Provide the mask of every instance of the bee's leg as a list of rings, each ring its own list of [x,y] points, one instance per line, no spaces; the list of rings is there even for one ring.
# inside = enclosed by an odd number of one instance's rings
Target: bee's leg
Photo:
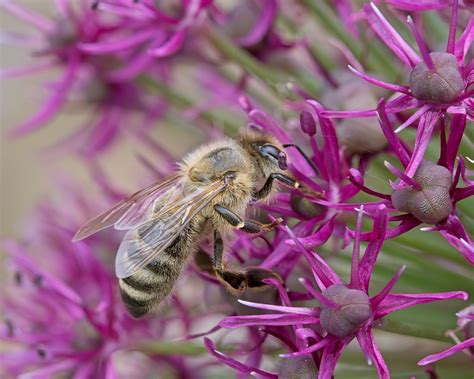
[[[214,230],[214,268],[216,272],[225,270],[224,269],[222,256],[223,258],[223,240],[221,235],[218,229]]]
[[[214,210],[218,213],[231,225],[245,232],[250,233],[258,233],[270,230],[279,225],[283,221],[280,218],[269,224],[264,224],[257,221],[251,220],[244,220],[238,215],[229,209],[218,204],[214,206]]]
[[[216,229],[214,232],[214,258],[213,265],[214,271],[216,276],[220,281],[229,291],[235,295],[237,295],[243,292],[247,286],[247,280],[246,275],[238,270],[232,269],[224,268],[223,259],[223,241],[220,232]]]
[[[301,185],[296,181],[292,178],[286,175],[279,173],[270,174],[262,188],[253,194],[253,199],[257,200],[267,197],[270,192],[272,188],[273,182],[275,179],[289,186],[297,188]]]

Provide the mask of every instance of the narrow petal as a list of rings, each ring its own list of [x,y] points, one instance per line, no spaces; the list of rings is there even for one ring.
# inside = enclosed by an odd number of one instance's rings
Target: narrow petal
[[[6,69],[0,69],[0,78],[9,78],[20,77],[25,75],[34,74],[38,73],[53,67],[57,64],[53,62],[44,62],[32,65],[17,67]]]
[[[331,339],[325,338],[320,341],[306,348],[296,352],[279,355],[282,357],[287,358],[305,355],[307,355],[319,350],[330,343]]]
[[[385,0],[387,4],[388,4],[398,9],[409,11],[418,11],[445,9],[451,2],[451,0],[417,0],[416,2],[412,0]]]
[[[0,0],[0,7],[4,8],[9,12],[18,18],[45,32],[49,33],[53,32],[55,27],[53,22],[34,12],[18,4],[14,1],[10,0]]]
[[[218,325],[224,328],[231,329],[249,326],[260,326],[275,325],[279,326],[283,325],[306,324],[319,324],[319,317],[296,314],[265,314],[267,315],[249,316],[230,316],[220,321]]]
[[[379,122],[386,137],[392,149],[395,153],[399,159],[405,168],[408,164],[410,159],[407,151],[396,134],[393,129],[386,110],[385,101],[382,97],[378,104],[377,111],[377,115]]]
[[[312,248],[323,245],[329,238],[332,235],[334,227],[334,220],[332,219],[325,224],[315,233],[306,237],[301,237],[297,239],[300,241],[305,248]],[[293,247],[297,245],[293,239],[288,239],[290,240],[285,241],[288,245]]]
[[[284,313],[295,314],[300,314],[304,315],[315,316],[315,317],[319,316],[319,312],[315,309],[311,308],[298,307],[282,306],[268,304],[264,304],[246,301],[238,299],[238,302],[244,305],[249,306],[255,308],[267,310],[272,310]]]
[[[459,62],[463,62],[466,55],[469,50],[471,45],[474,40],[474,17],[471,17],[468,24],[465,29],[461,36],[455,44],[455,55]]]
[[[404,309],[420,304],[429,303],[435,301],[454,299],[467,300],[468,294],[462,291],[453,291],[451,292],[425,294],[388,294],[385,298],[379,305],[376,311],[376,319],[386,316],[386,315],[399,310]]]
[[[348,65],[349,70],[362,79],[376,86],[393,91],[403,93],[409,95],[410,95],[410,91],[408,86],[403,86],[385,82],[379,80],[369,76],[356,70],[355,68],[349,65],[349,67]]]
[[[81,50],[90,54],[94,54],[99,55],[112,53],[122,51],[140,44],[155,36],[157,32],[154,28],[150,28],[133,34],[129,36],[120,38],[112,41],[108,41],[92,43],[81,43],[77,45]]]
[[[405,265],[401,267],[401,268],[387,284],[379,293],[370,300],[372,308],[376,308],[378,306],[389,293],[393,288],[405,270],[406,269],[406,265]]]
[[[410,162],[407,167],[405,174],[412,178],[424,158],[424,154],[426,150],[435,126],[441,114],[439,111],[429,111],[421,116],[416,137],[414,150],[411,157]]]
[[[14,136],[21,136],[38,128],[44,124],[52,118],[66,99],[67,94],[71,88],[78,68],[78,63],[76,59],[73,59],[69,64],[54,93],[49,98],[38,113],[15,129],[10,133]]]
[[[415,52],[403,39],[384,17],[380,11],[373,2],[369,4],[365,4],[363,8],[367,18],[367,21],[373,30],[392,51],[396,54],[399,59],[409,67],[413,67],[421,61],[419,57]]]
[[[278,5],[276,0],[266,0],[262,1],[261,8],[261,13],[258,19],[252,29],[244,36],[237,39],[236,41],[240,46],[247,47],[255,45],[261,41],[265,36],[268,32],[271,27],[277,12]]]
[[[371,362],[375,365],[380,379],[390,379],[390,375],[389,370],[378,348],[374,338],[371,329],[366,329],[368,330],[363,330],[357,333],[357,338],[359,342],[361,348],[364,352],[366,356],[370,358]]]
[[[174,54],[181,48],[184,43],[188,30],[184,29],[177,32],[165,43],[161,46],[157,48],[148,50],[149,54],[155,57],[163,58]]]
[[[467,119],[466,115],[454,114],[452,117],[449,136],[447,144],[446,158],[447,162],[447,168],[451,171],[453,170],[456,157],[464,132],[467,123]]]
[[[278,375],[275,373],[268,372],[255,367],[250,366],[242,363],[217,350],[213,342],[208,338],[204,338],[204,342],[205,346],[209,353],[218,359],[218,360],[240,372],[249,374],[254,372],[260,375],[265,378],[278,379]]]
[[[273,135],[283,144],[287,144],[292,143],[292,141],[282,128],[280,128],[277,124],[269,115],[264,112],[257,109],[253,109],[249,112],[249,116],[251,120]]]
[[[319,103],[313,100],[307,100],[307,103],[312,106],[316,113],[317,113],[324,141],[324,155],[323,157],[329,178],[336,182],[340,181],[341,177],[339,149],[338,142],[334,126],[330,120],[321,116],[321,112],[325,109]]]
[[[289,227],[286,227],[286,230],[290,236],[295,242],[298,249],[308,261],[315,277],[319,280],[324,287],[323,289],[328,287],[333,284],[341,283],[341,279],[339,277],[327,264],[318,254],[308,251],[299,241]]]
[[[411,125],[417,120],[424,114],[432,108],[432,104],[425,104],[412,115],[402,124],[395,130],[395,133],[399,133],[409,126]]]
[[[371,274],[381,248],[385,239],[387,231],[389,215],[388,208],[381,204],[376,210],[374,217],[373,226],[370,241],[360,262],[359,269],[359,277],[362,288],[368,290]]]
[[[440,360],[451,356],[461,351],[470,347],[474,346],[474,337],[466,340],[446,350],[436,354],[430,355],[420,360],[417,364],[423,366],[436,362]]]
[[[446,50],[447,53],[454,54],[455,50],[455,46],[456,34],[457,27],[458,5],[458,0],[453,0],[452,3],[452,10],[451,14],[449,32]]]
[[[343,351],[350,341],[352,339],[346,339],[342,340],[336,339],[338,340],[332,340],[331,343],[325,346],[321,360],[320,368],[319,370],[318,379],[332,379],[337,362]]]

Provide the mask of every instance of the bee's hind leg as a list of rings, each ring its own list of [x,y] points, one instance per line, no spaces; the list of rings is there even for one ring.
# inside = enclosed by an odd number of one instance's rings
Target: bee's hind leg
[[[228,291],[234,295],[238,296],[248,289],[252,290],[266,288],[268,285],[264,279],[275,279],[281,282],[284,282],[279,275],[270,270],[254,266],[242,268],[225,268],[223,262],[223,241],[219,231],[215,229],[214,234],[214,254],[213,267],[215,275]]]
[[[282,222],[281,218],[276,219],[273,223],[265,224],[252,220],[244,220],[238,215],[229,209],[216,203],[214,209],[217,213],[223,217],[223,219],[231,225],[245,232],[254,234],[270,230],[277,226]]]
[[[235,295],[242,293],[247,287],[247,279],[246,275],[242,272],[238,270],[232,269],[225,269],[223,262],[223,241],[220,232],[216,229],[214,232],[214,257],[213,266],[216,276],[221,282],[229,291]]]

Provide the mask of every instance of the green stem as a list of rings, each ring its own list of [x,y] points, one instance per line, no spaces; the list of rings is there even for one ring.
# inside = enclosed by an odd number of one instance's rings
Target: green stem
[[[147,76],[140,76],[137,80],[140,85],[153,92],[157,92],[168,100],[173,105],[180,109],[186,109],[193,106],[193,101],[172,89],[172,87],[157,81]],[[235,121],[225,117],[221,114],[217,114],[216,112],[207,110],[199,114],[198,118],[200,121],[221,127],[226,134],[231,135],[235,135],[240,128],[240,124],[236,123]]]
[[[141,342],[135,349],[144,352],[148,354],[171,355],[190,356],[197,356],[207,354],[205,347],[200,344],[193,344],[188,341],[184,342],[156,341],[151,341]]]
[[[357,58],[361,58],[362,47],[358,42],[353,39],[345,29],[342,23],[327,4],[323,1],[307,0],[302,0],[303,4],[311,11],[321,25],[343,43]],[[371,53],[370,58],[367,62],[367,69],[385,73],[390,78],[394,78],[398,72],[393,63],[374,43],[369,41],[370,48],[369,49]]]
[[[259,79],[272,89],[278,95],[283,98],[294,97],[293,93],[285,86],[290,82],[294,81],[296,85],[308,92],[313,96],[319,95],[319,84],[312,78],[299,73],[288,74],[274,69],[264,64],[256,59],[245,50],[234,44],[231,39],[209,26],[208,33],[208,38],[215,48],[228,59],[236,63],[248,73]]]
[[[427,328],[426,326],[420,327],[420,325],[413,325],[398,321],[393,320],[389,318],[384,318],[380,326],[377,326],[377,329],[383,330],[389,332],[410,336],[427,339],[444,342],[450,342],[450,339],[441,331],[437,329],[433,328]]]

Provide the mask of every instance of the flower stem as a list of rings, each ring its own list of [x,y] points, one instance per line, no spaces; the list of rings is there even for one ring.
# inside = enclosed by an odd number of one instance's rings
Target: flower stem
[[[325,28],[337,38],[346,45],[349,49],[356,57],[360,57],[362,50],[360,44],[351,37],[344,28],[343,25],[330,8],[324,1],[302,0],[302,2],[312,13]],[[391,78],[395,78],[397,74],[397,70],[394,66],[392,61],[388,60],[381,50],[371,42],[368,43],[372,45],[370,49],[371,53],[371,59],[367,61],[367,69],[386,73]]]
[[[438,329],[426,327],[421,328],[420,325],[413,325],[403,322],[393,320],[389,318],[384,318],[380,326],[377,326],[377,329],[383,330],[389,332],[410,336],[427,339],[444,342],[450,342],[449,337],[445,336],[443,331]]]
[[[175,106],[181,109],[186,109],[193,106],[193,102],[188,98],[172,89],[171,87],[157,81],[147,76],[142,76],[138,78],[138,83],[142,85],[145,88],[151,91],[156,92],[163,96]],[[222,128],[225,133],[229,135],[235,135],[240,128],[240,124],[223,117],[215,112],[207,110],[202,112],[198,117],[202,121]]]
[[[287,74],[272,68],[259,61],[246,51],[233,43],[230,39],[213,28],[209,26],[208,31],[208,38],[215,48],[228,59],[236,63],[240,66],[248,73],[254,76],[262,81],[281,97],[285,98],[294,96],[286,86],[289,82],[294,81],[296,85],[302,88],[313,96],[319,95],[319,84],[313,79],[307,75],[297,74]]]

